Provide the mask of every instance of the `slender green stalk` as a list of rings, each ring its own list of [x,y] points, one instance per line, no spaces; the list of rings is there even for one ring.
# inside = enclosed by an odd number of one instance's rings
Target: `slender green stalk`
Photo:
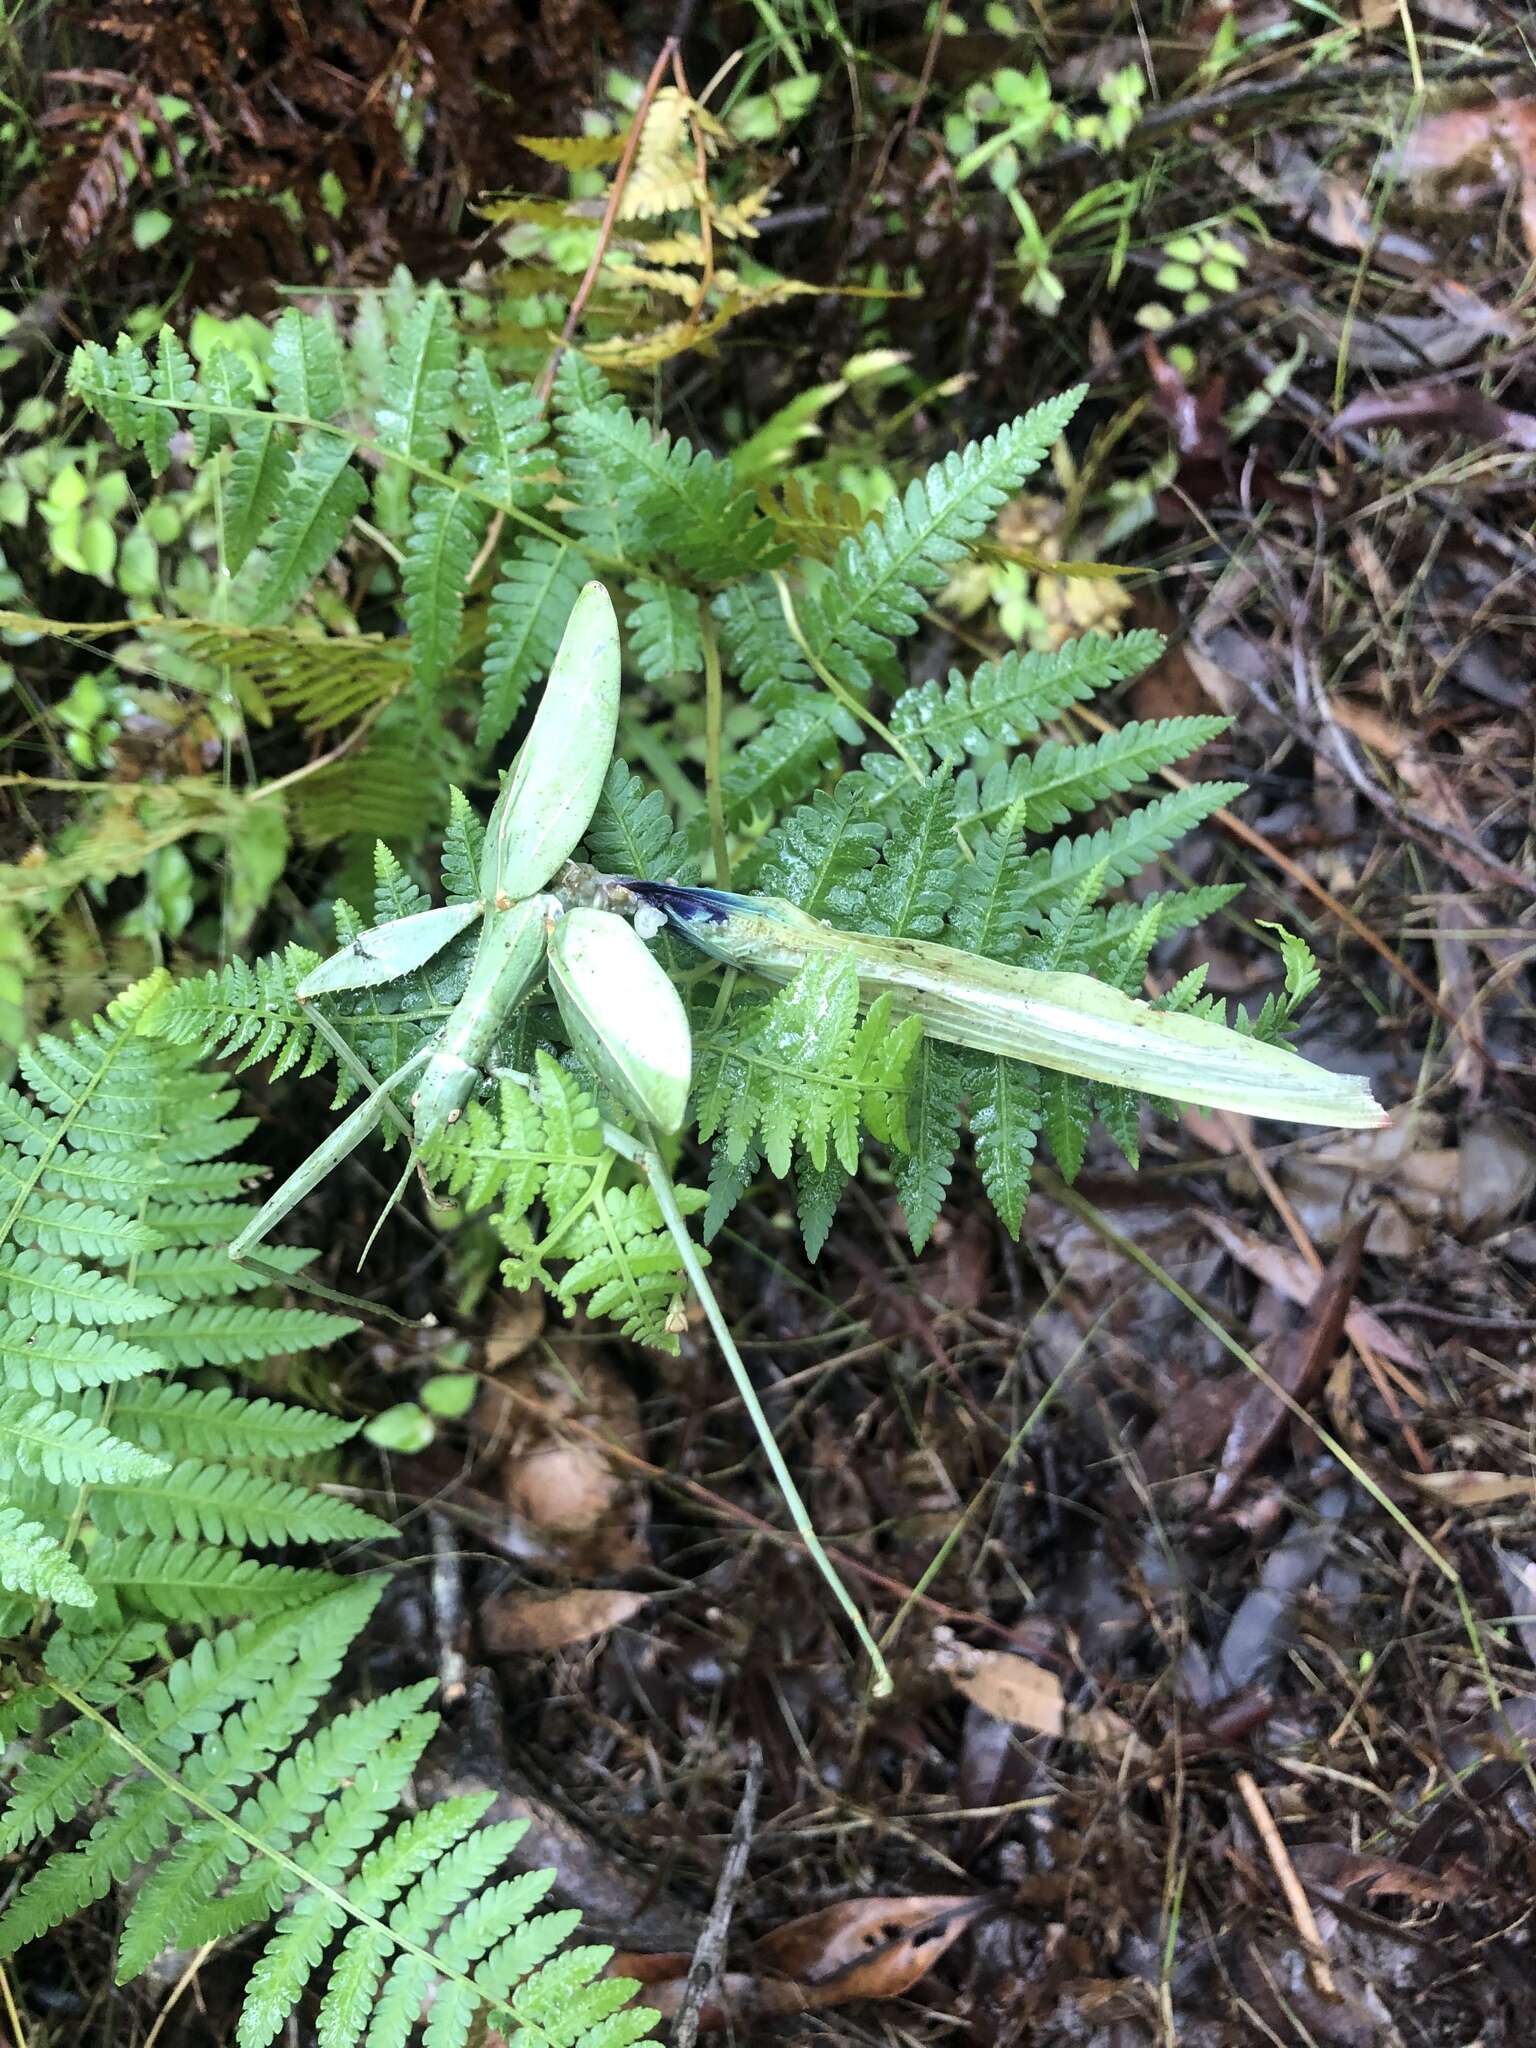
[[[716,886],[730,889],[730,864],[724,808],[722,772],[723,724],[724,720],[722,674],[718,641],[713,621],[707,609],[701,612],[701,636],[704,664],[706,696],[706,792]]]
[[[751,1379],[693,1245],[676,1198],[674,1186],[654,1138],[650,1146],[642,1145],[627,1133],[605,1124],[603,1128],[604,1141],[631,1161],[646,1176],[675,1243],[686,1274],[698,1298],[761,1443],[792,1520],[811,1557],[845,1614],[870,1662],[874,1697],[883,1698],[891,1694],[894,1685],[879,1645],[827,1553],[785,1461]]]

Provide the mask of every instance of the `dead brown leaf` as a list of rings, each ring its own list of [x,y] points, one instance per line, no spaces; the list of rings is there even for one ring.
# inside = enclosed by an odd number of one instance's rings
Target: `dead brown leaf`
[[[556,1355],[525,1356],[485,1384],[474,1422],[493,1438],[498,1457],[495,1481],[509,1510],[555,1543],[573,1572],[621,1573],[648,1558],[640,1530],[646,1495],[617,1453],[644,1449],[638,1399],[624,1380],[593,1351],[569,1345]]]
[[[1185,498],[1199,506],[1240,501],[1302,507],[1311,503],[1308,493],[1284,481],[1264,459],[1248,456],[1239,468],[1223,413],[1228,398],[1224,377],[1209,378],[1197,393],[1149,335],[1142,345],[1152,384],[1152,402],[1167,424],[1179,457],[1176,491],[1162,492],[1158,501],[1160,516],[1177,523],[1188,516]]]
[[[1500,1114],[1489,1112],[1467,1127],[1459,1150],[1456,1205],[1462,1229],[1475,1237],[1482,1237],[1524,1208],[1536,1187],[1536,1149],[1528,1131]]]
[[[1487,441],[1501,441],[1525,450],[1536,449],[1536,415],[1508,408],[1468,384],[1425,380],[1358,395],[1333,421],[1333,432],[1341,433],[1382,426],[1397,426],[1411,432],[1447,429]]]
[[[947,1631],[937,1631],[932,1668],[943,1673],[970,1702],[997,1719],[1035,1733],[1060,1737],[1066,1724],[1061,1680],[1052,1672],[1013,1652],[973,1649],[954,1642]]]
[[[1367,1227],[1357,1223],[1317,1282],[1305,1323],[1277,1350],[1271,1377],[1295,1404],[1304,1404],[1331,1362],[1341,1340],[1360,1265]],[[1229,1503],[1258,1462],[1283,1429],[1291,1407],[1266,1385],[1256,1385],[1234,1419],[1206,1509],[1217,1513]]]
[[[1446,1903],[1466,1896],[1471,1887],[1466,1870],[1454,1869],[1444,1877],[1395,1859],[1353,1851],[1342,1845],[1315,1843],[1291,1846],[1291,1859],[1310,1889],[1340,1897],[1354,1893],[1366,1899],[1405,1898],[1421,1903]]]
[[[1425,1474],[1409,1472],[1405,1474],[1415,1486],[1442,1506],[1468,1510],[1490,1506],[1513,1499],[1536,1500],[1536,1475],[1509,1473],[1487,1470],[1452,1470]]]
[[[1400,154],[1401,169],[1411,178],[1430,179],[1457,173],[1507,189],[1519,186],[1522,229],[1528,253],[1536,258],[1536,98],[1491,101],[1482,106],[1450,109],[1424,119],[1409,135]]]
[[[647,1595],[616,1589],[574,1588],[550,1595],[518,1591],[487,1600],[479,1612],[480,1637],[487,1652],[494,1655],[554,1650],[589,1640],[633,1618],[648,1605]]]
[[[911,1990],[993,1901],[989,1896],[964,1895],[855,1898],[792,1921],[764,1936],[753,1949],[753,1969],[724,1974],[700,2015],[703,2028],[740,2027],[755,2019],[795,2015],[866,2000],[899,1998]],[[648,1955],[634,1952],[617,1954],[605,1974],[639,1979],[645,2003],[670,2018],[678,2011],[692,1958],[687,1954]]]
[[[1298,1306],[1310,1300],[1315,1292],[1316,1278],[1298,1250],[1272,1242],[1208,1209],[1196,1211],[1202,1224],[1246,1271]],[[1418,1370],[1421,1362],[1414,1350],[1371,1310],[1356,1301],[1351,1304],[1344,1327],[1351,1341],[1372,1350],[1409,1370]]]

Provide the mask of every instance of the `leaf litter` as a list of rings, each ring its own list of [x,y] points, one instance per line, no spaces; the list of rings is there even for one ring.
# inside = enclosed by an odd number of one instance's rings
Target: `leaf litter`
[[[1536,133],[1507,14],[1448,0],[1413,14],[1427,91],[1417,94],[1399,7],[1344,11],[1340,62],[1312,9],[1195,9],[1145,47],[1077,10],[1052,23],[1084,64],[1031,27],[935,37],[861,15],[878,93],[828,45],[823,88],[765,223],[785,272],[832,279],[874,262],[926,289],[888,304],[886,339],[912,380],[914,432],[937,448],[1086,367],[1096,408],[1033,519],[1071,557],[1107,554],[1162,571],[1160,603],[1195,690],[1235,718],[1198,772],[1252,778],[1238,830],[1212,819],[1154,883],[1242,882],[1229,923],[1159,945],[1159,987],[1198,966],[1254,1004],[1278,983],[1262,920],[1303,924],[1328,971],[1303,1042],[1314,1058],[1368,1066],[1397,1111],[1383,1133],[1256,1143],[1197,1115],[1142,1135],[1143,1173],[1096,1141],[1078,1186],[1115,1241],[1037,1181],[1017,1244],[988,1224],[967,1168],[927,1255],[909,1258],[889,1191],[871,1180],[809,1267],[783,1190],[763,1183],[714,1247],[714,1272],[785,1449],[898,1670],[895,1699],[873,1712],[815,1579],[784,1530],[740,1411],[693,1332],[667,1366],[586,1328],[547,1334],[534,1303],[491,1331],[472,1303],[431,1302],[470,1344],[481,1395],[423,1457],[389,1464],[399,1503],[447,1518],[449,1568],[402,1568],[370,1651],[369,1686],[414,1677],[457,1643],[468,1671],[419,1791],[494,1790],[497,1816],[531,1820],[525,1846],[663,2005],[679,2000],[757,1746],[765,1782],[713,2023],[745,2029],[837,2008],[837,2038],[1135,2048],[1250,2041],[1521,2045],[1530,2033],[1525,1904],[1536,1875],[1536,1516],[1529,1429],[1536,1384],[1536,1064],[1532,1060],[1530,577],[1536,564],[1527,265],[1536,251]],[[231,65],[257,127],[215,119],[232,186],[256,163],[249,201],[210,210],[194,279],[323,275],[332,286],[384,275],[400,253],[462,268],[461,193],[500,182],[519,89],[585,95],[608,10],[578,4],[531,25],[430,4],[404,25],[431,139],[421,177],[373,116],[403,28],[374,11],[344,48],[282,20],[260,76]],[[1129,248],[1065,255],[1070,289],[1049,323],[1019,302],[1016,219],[998,187],[957,183],[943,124],[969,86],[1020,58],[1076,109],[1121,65],[1154,66],[1157,122],[1123,154],[1045,160],[1023,188],[1048,234],[1108,178],[1158,159]],[[74,217],[102,297],[164,262],[123,239],[145,172],[116,109],[140,93],[55,79],[44,174],[18,232]],[[748,349],[663,366],[657,416],[708,436],[736,409],[751,421],[869,344],[858,302],[765,315]],[[1133,317],[1159,240],[1241,212],[1255,275],[1148,347]],[[941,604],[914,638],[914,675],[1001,640],[992,608],[952,617]],[[103,54],[158,92],[211,61],[125,5],[155,36]],[[1311,1907],[1334,1998],[1238,1787],[1249,1773]],[[279,118],[291,82],[324,68],[322,141]],[[733,57],[700,9],[686,46],[691,77]],[[1397,1504],[1459,1576],[1443,1577],[1361,1480]],[[1366,1349],[1398,1371],[1396,1411],[1356,1362]],[[316,204],[327,165],[350,195],[340,224]],[[638,9],[627,33],[664,35],[673,12]],[[1294,1409],[1235,1359],[1223,1335],[1259,1360]],[[887,424],[877,402],[855,424],[866,453]],[[267,196],[294,185],[306,235]],[[1155,616],[1132,579],[1129,622]],[[1224,73],[1224,37],[1252,40]]]

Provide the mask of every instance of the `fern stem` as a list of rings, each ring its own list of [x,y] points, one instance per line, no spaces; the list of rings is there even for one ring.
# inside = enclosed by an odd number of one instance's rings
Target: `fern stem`
[[[12,2029],[17,2048],[28,2048],[27,2038],[13,1995],[8,1973],[0,1963],[0,1996]]]
[[[824,686],[849,715],[880,737],[902,761],[917,784],[922,787],[927,780],[921,769],[901,740],[843,684],[819,658],[809,644],[802,629],[787,580],[780,571],[770,570],[770,574],[777,590],[786,625],[799,650]]]
[[[781,1452],[768,1419],[688,1233],[669,1173],[653,1136],[652,1145],[643,1147],[627,1134],[604,1125],[604,1140],[631,1160],[647,1178],[676,1245],[684,1270],[703,1308],[767,1458],[790,1515],[812,1559],[850,1621],[873,1670],[872,1691],[876,1697],[888,1697],[894,1686],[882,1652],[826,1551]]]
[[[722,774],[722,750],[724,717],[722,675],[718,638],[713,618],[706,607],[701,611],[700,622],[706,697],[706,792],[716,885],[727,890],[731,887],[729,854],[725,819]]]
[[[593,254],[570,306],[558,341],[536,390],[541,403],[547,402],[563,357],[573,339],[582,314],[597,281],[650,112],[662,80],[678,49],[678,37],[670,35],[664,42],[645,83],[608,194]]]

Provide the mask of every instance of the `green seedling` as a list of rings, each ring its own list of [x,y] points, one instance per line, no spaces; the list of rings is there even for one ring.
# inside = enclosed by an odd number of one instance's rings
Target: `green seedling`
[[[1327,1073],[1291,1051],[1250,1038],[1211,1018],[1158,1010],[1080,973],[1029,971],[940,944],[843,932],[780,900],[595,873],[571,860],[595,813],[617,730],[621,667],[617,620],[603,585],[588,583],[574,605],[530,734],[490,815],[475,902],[415,913],[364,931],[306,977],[297,991],[306,1008],[334,995],[381,989],[410,975],[479,925],[466,986],[436,1035],[378,1084],[319,1006],[309,1010],[317,1027],[368,1089],[357,1109],[261,1209],[230,1249],[242,1258],[384,1118],[411,1137],[414,1153],[439,1143],[487,1081],[510,1078],[538,1096],[537,1079],[496,1069],[493,1052],[512,1014],[542,980],[550,986],[571,1044],[640,1133],[603,1124],[604,1143],[645,1177],[745,1403],[798,1529],[871,1659],[877,1693],[890,1682],[868,1628],[817,1538],[690,1239],[661,1145],[683,1127],[693,1073],[691,1028],[676,989],[644,941],[668,923],[727,965],[785,982],[828,953],[852,959],[864,1004],[887,997],[895,1014],[918,1019],[928,1037],[1183,1102],[1335,1126],[1368,1127],[1384,1120],[1363,1081]]]

